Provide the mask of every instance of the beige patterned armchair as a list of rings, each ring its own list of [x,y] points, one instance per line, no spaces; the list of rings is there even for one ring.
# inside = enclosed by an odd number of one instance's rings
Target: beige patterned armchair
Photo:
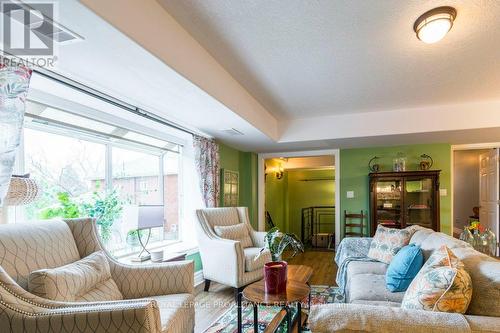
[[[0,225],[0,331],[5,332],[169,332],[189,333],[193,331],[194,323],[193,291],[194,287],[194,267],[191,261],[164,264],[142,265],[124,265],[107,256],[112,276],[125,300],[100,302],[60,302],[41,298],[27,291],[29,273],[39,269],[60,267],[75,262],[97,251],[103,250],[97,236],[93,219],[75,219],[63,221],[35,222],[28,224]]]
[[[265,263],[271,261],[271,253],[267,250],[255,261],[255,257],[261,250],[265,246],[264,242],[265,232],[256,232],[249,223],[248,208],[244,207],[227,207],[225,208],[213,208],[201,209],[197,211],[198,220],[197,229],[198,241],[203,268],[203,272],[205,280],[205,290],[208,291],[211,280],[234,288],[238,291],[243,287],[263,278],[263,267]],[[222,238],[216,234],[215,229],[218,226],[232,226],[242,224],[246,225],[251,240],[249,245],[245,247],[241,241]]]

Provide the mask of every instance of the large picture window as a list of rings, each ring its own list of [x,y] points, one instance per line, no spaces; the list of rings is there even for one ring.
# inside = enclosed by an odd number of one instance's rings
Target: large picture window
[[[29,102],[27,106],[27,112],[22,146],[19,153],[17,172],[22,173],[29,173],[42,188],[42,197],[29,205],[20,207],[11,215],[14,222],[91,216],[96,219],[101,238],[108,250],[117,256],[127,255],[140,249],[139,238],[142,233],[132,228],[122,221],[122,211],[127,205],[142,206],[163,206],[164,216],[164,227],[152,229],[150,245],[156,242],[160,245],[176,242],[180,239],[182,229],[181,176],[182,147],[176,144],[146,135],[53,108],[40,104]]]

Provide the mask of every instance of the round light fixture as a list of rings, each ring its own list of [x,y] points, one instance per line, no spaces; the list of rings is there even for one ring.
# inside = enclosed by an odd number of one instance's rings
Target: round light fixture
[[[452,26],[457,14],[456,10],[451,7],[445,6],[441,7],[435,8],[426,12],[417,19],[414,24],[414,30],[418,38],[422,41],[429,44],[434,43],[444,38]]]

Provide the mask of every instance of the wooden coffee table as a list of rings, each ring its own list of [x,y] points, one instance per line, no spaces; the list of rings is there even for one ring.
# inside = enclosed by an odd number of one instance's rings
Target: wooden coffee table
[[[268,294],[265,290],[265,284],[263,279],[253,283],[244,288],[242,295],[247,301],[253,304],[254,318],[254,332],[258,332],[258,305],[273,306],[279,306],[283,308],[270,323],[264,332],[273,332],[277,328],[285,317],[288,325],[288,332],[292,332],[292,328],[294,324],[292,320],[292,313],[290,308],[290,304],[297,303],[297,322],[298,332],[301,332],[302,322],[302,306],[301,301],[308,296],[310,305],[310,287],[308,282],[313,273],[312,267],[301,265],[288,265],[287,288],[286,293],[278,294]],[[241,322],[241,305],[238,309],[238,332],[242,331]]]

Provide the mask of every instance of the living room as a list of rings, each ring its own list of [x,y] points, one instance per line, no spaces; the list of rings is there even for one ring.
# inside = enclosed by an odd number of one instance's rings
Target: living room
[[[500,1],[321,1],[117,0],[13,1],[2,1],[2,46],[0,74],[0,332],[392,332],[500,332],[500,213],[500,88]]]

